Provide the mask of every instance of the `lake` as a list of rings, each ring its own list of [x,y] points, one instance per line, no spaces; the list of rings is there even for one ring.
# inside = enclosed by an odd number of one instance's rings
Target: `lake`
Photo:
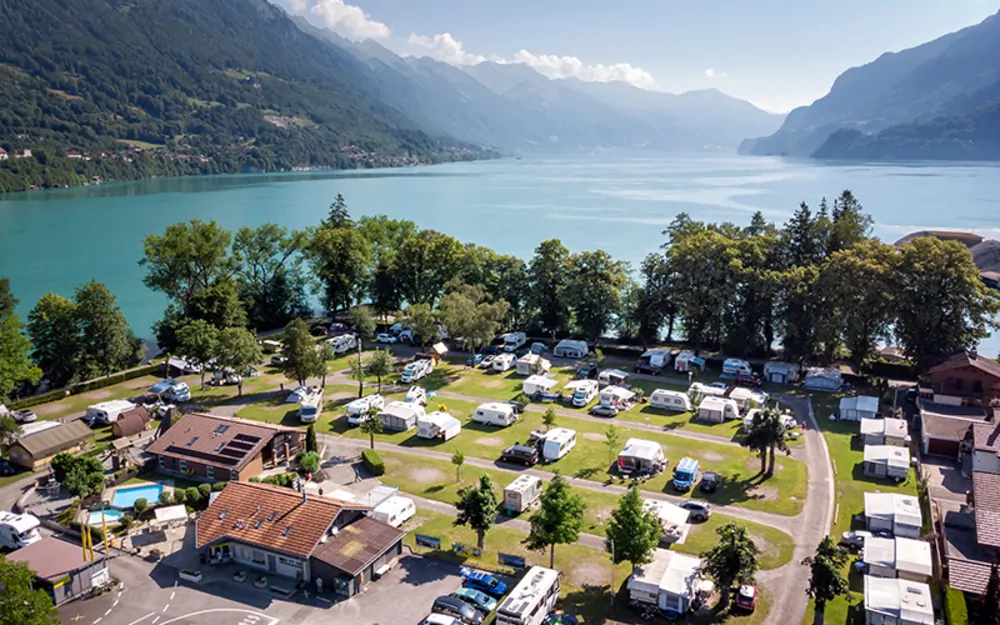
[[[48,290],[71,297],[74,286],[94,278],[108,284],[138,334],[148,337],[151,324],[161,316],[166,300],[142,286],[141,239],[148,233],[161,233],[168,224],[193,218],[213,220],[230,229],[272,221],[296,229],[320,222],[337,192],[344,195],[353,216],[383,213],[527,259],[540,241],[558,237],[572,251],[601,248],[636,265],[663,242],[661,231],[682,211],[702,220],[746,223],[758,209],[770,220],[782,223],[803,200],[815,207],[823,195],[831,199],[845,189],[851,189],[876,221],[875,234],[891,242],[913,230],[935,228],[970,230],[991,238],[1000,238],[1000,164],[824,164],[815,161],[729,155],[648,155],[637,157],[601,154],[571,159],[531,159],[452,164],[413,169],[233,176],[152,180],[84,188],[16,194],[0,198],[0,275],[9,276],[23,316]],[[985,347],[992,356],[1000,345],[1000,336]]]

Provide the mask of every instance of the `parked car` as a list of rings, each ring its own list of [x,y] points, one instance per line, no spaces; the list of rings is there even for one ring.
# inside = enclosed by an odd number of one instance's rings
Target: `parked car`
[[[488,345],[482,349],[482,353],[488,356],[493,356],[497,355],[501,352],[502,348],[500,345]]]
[[[438,597],[434,602],[432,609],[434,613],[442,614],[456,618],[466,625],[479,625],[484,620],[485,615],[470,604],[465,601],[458,598],[448,595]]]
[[[280,366],[287,362],[287,357],[279,355],[275,355],[270,360],[270,364],[273,366]]]
[[[476,609],[484,612],[488,614],[493,611],[499,601],[483,592],[470,588],[461,588],[450,595],[466,602]]]
[[[398,342],[398,338],[390,333],[379,333],[375,338],[376,343],[394,344]]]
[[[540,355],[548,350],[548,345],[543,342],[534,342],[530,348],[531,353]]]
[[[529,467],[538,463],[539,456],[537,448],[533,446],[516,443],[513,445],[503,450],[501,456],[501,461],[522,464]]]
[[[697,522],[705,522],[711,515],[711,508],[709,504],[697,501],[687,500],[678,505],[683,508],[689,511],[692,519]]]
[[[423,620],[421,621],[420,625],[461,625],[461,620],[455,618],[444,614],[432,613]]]
[[[22,410],[13,412],[13,419],[19,423],[31,423],[36,421],[37,417],[36,413],[32,410],[28,409],[29,410]]]
[[[763,380],[755,374],[741,373],[736,374],[735,381],[737,385],[749,387],[759,387],[763,385]]]
[[[841,540],[841,544],[853,550],[858,550],[862,549],[866,538],[873,536],[883,538],[893,538],[892,533],[886,530],[877,530],[873,532],[865,530],[850,530],[842,533]]]
[[[549,613],[544,620],[542,625],[579,625],[579,619],[574,615],[557,610]]]
[[[725,382],[711,382],[708,386],[721,389],[724,391],[728,392],[730,388]]]
[[[523,414],[526,408],[527,407],[515,399],[508,402],[513,408],[516,414]]]
[[[740,585],[735,602],[738,608],[751,612],[755,610],[757,599],[757,590],[755,586],[749,585]]]
[[[597,405],[589,410],[590,415],[604,417],[615,417],[619,411],[618,407]]]
[[[490,370],[496,357],[493,355],[485,355],[481,361],[478,365],[480,369]]]
[[[634,366],[634,371],[638,373],[654,375],[658,375],[661,373],[662,369],[646,361],[638,361]]]
[[[530,353],[530,348],[521,348],[519,349],[518,349],[514,352],[516,357],[520,358]]]
[[[460,571],[463,580],[462,585],[466,588],[471,588],[485,593],[497,599],[502,598],[507,591],[507,584],[495,576],[481,571],[476,571],[467,567],[462,567]]]
[[[315,325],[310,328],[310,334],[314,336],[324,336],[328,334],[329,328],[324,325]]]
[[[15,474],[16,470],[8,461],[4,460],[0,460],[0,475],[9,476]]]
[[[477,366],[481,364],[485,358],[485,355],[481,353],[477,353],[474,358],[469,358],[466,363],[467,366],[473,367]]]
[[[722,476],[714,472],[709,471],[703,473],[699,487],[700,491],[707,494],[715,493],[720,485],[722,484]]]

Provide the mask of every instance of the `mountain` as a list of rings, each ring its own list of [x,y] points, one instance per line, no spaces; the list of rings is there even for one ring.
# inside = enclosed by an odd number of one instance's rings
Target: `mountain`
[[[60,186],[87,182],[94,176],[106,179],[314,167],[357,167],[414,164],[474,156],[476,151],[440,136],[432,137],[404,113],[381,100],[368,68],[352,55],[302,32],[281,10],[261,0],[0,0],[0,137],[0,144],[10,153],[32,150],[33,157],[0,161],[0,191],[35,186]]]
[[[752,154],[813,155],[826,158],[964,158],[968,155],[980,154],[988,158],[995,148],[988,146],[962,148],[961,143],[978,142],[991,126],[991,111],[997,101],[994,84],[1000,79],[1000,17],[1000,12],[977,24],[916,47],[896,53],[887,53],[867,65],[850,69],[837,78],[828,94],[811,105],[792,110],[779,131],[772,135],[743,142],[739,151]]]

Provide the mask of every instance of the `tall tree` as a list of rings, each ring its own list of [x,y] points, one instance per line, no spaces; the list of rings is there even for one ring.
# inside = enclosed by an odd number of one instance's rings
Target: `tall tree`
[[[554,568],[554,550],[556,544],[572,544],[578,541],[583,522],[583,516],[586,506],[580,495],[574,492],[564,478],[557,472],[542,492],[539,510],[530,517],[531,528],[528,537],[523,541],[529,549],[538,551],[550,548],[550,568]]]
[[[396,256],[395,263],[397,284],[402,298],[410,304],[428,304],[433,306],[444,291],[445,285],[461,273],[466,251],[463,245],[454,238],[432,230],[424,230],[404,240]]]
[[[92,377],[102,373],[109,375],[114,371],[128,368],[141,362],[143,347],[141,342],[130,329],[127,321],[118,304],[117,299],[103,283],[92,281],[77,288],[74,297],[76,307],[77,321],[82,343],[80,362],[81,370],[84,376]]]
[[[436,318],[429,304],[412,304],[408,310],[408,319],[414,338],[414,342],[419,345],[423,345],[438,338],[439,332]]]
[[[802,560],[803,565],[810,567],[811,576],[809,586],[805,591],[815,602],[814,624],[821,625],[824,621],[825,606],[831,601],[838,597],[847,595],[850,591],[849,581],[841,573],[848,563],[849,556],[845,548],[839,545],[829,536],[824,536],[817,548],[815,554]]]
[[[808,205],[803,202],[781,232],[781,242],[784,253],[781,263],[786,272],[782,283],[781,312],[783,340],[787,360],[802,361],[814,353],[817,341],[817,325],[824,308],[815,285],[818,274],[818,267],[826,255],[829,236],[829,221],[825,214],[825,201],[821,206],[820,213],[814,216]]]
[[[767,461],[770,448],[770,441],[768,437],[769,433],[764,426],[765,418],[762,412],[758,412],[754,417],[752,421],[752,425],[743,435],[739,442],[742,447],[749,449],[755,453],[760,460],[761,464],[758,475],[764,475],[767,470]]]
[[[652,554],[658,546],[663,533],[658,517],[652,512],[644,508],[638,485],[633,485],[619,501],[618,506],[612,511],[605,543],[607,551],[612,554],[613,563],[629,562],[633,567],[642,565],[652,561]]]
[[[362,365],[362,355],[364,351],[364,341],[371,341],[374,337],[376,326],[374,317],[370,308],[366,306],[356,306],[349,311],[349,323],[357,338],[357,363],[360,368]]]
[[[305,385],[307,380],[311,377],[322,377],[325,373],[326,365],[317,349],[316,345],[309,333],[309,329],[305,322],[300,319],[295,319],[285,327],[282,355],[287,359],[281,366],[286,378],[297,381],[301,385]]]
[[[657,341],[665,322],[667,326],[666,338],[671,341],[677,310],[672,295],[670,266],[665,254],[651,253],[642,262],[640,267],[641,289],[634,314],[638,337],[644,346]]]
[[[776,451],[780,450],[787,455],[789,451],[786,438],[787,432],[778,411],[773,409],[764,409],[755,415],[749,430],[741,441],[741,445],[755,451],[761,459],[761,474],[767,477],[772,477],[775,471]]]
[[[718,342],[721,336],[725,307],[733,298],[735,290],[730,271],[730,264],[737,252],[731,239],[711,229],[699,229],[696,233],[684,236],[671,245],[668,252],[672,278],[673,300],[684,323],[684,330],[687,338],[698,350],[705,342]]]
[[[266,223],[256,228],[243,227],[238,230],[233,241],[232,250],[236,265],[236,276],[240,297],[246,310],[249,324],[255,328],[268,329],[284,326],[293,318],[306,316],[309,312],[305,280],[302,273],[302,253],[309,239],[304,232],[290,231],[286,228],[273,223]]]
[[[455,526],[467,526],[477,533],[477,544],[480,550],[484,548],[485,535],[495,522],[498,510],[497,502],[491,479],[486,473],[480,476],[478,487],[463,488],[459,493],[459,500],[455,505],[458,513],[454,522]]]
[[[368,243],[358,231],[350,228],[321,228],[316,230],[307,249],[307,254],[313,274],[322,288],[322,302],[328,312],[333,313],[350,308],[363,294],[367,269],[371,260],[371,251]]]
[[[720,591],[720,606],[728,606],[733,586],[737,584],[754,584],[756,573],[759,569],[759,551],[746,526],[731,521],[715,529],[720,541],[716,545],[700,554],[703,561],[702,568],[703,573],[713,580]]]
[[[451,336],[462,337],[463,342],[471,351],[474,359],[477,350],[490,342],[496,335],[509,308],[507,301],[491,302],[482,287],[458,283],[452,285],[451,289],[441,300],[439,306],[439,317]]]
[[[12,625],[59,625],[60,621],[58,612],[46,591],[41,588],[35,589],[36,580],[35,575],[25,563],[0,558],[0,588],[4,588],[0,596],[0,622]]]
[[[339,192],[330,206],[328,217],[324,224],[328,228],[350,228],[354,226],[348,210],[346,200]]]
[[[374,445],[375,435],[383,432],[384,425],[379,415],[380,410],[373,405],[369,410],[364,420],[360,423],[359,428],[360,432],[369,436],[370,440],[370,447],[373,451],[375,449]]]
[[[413,221],[392,219],[384,215],[361,216],[357,221],[357,229],[369,244],[372,258],[372,270],[366,282],[366,289],[373,307],[379,315],[387,316],[400,308],[402,299],[397,282],[395,267],[397,253],[402,247],[404,241],[416,235],[419,230]]]
[[[569,261],[569,273],[566,291],[570,309],[574,316],[576,323],[587,337],[594,341],[598,340],[610,326],[621,310],[623,289],[628,285],[627,266],[624,262],[614,260],[610,255],[602,250],[591,252],[583,252],[572,256]]]
[[[381,395],[383,378],[389,376],[394,372],[395,364],[395,359],[387,349],[377,349],[368,361],[367,366],[367,371],[369,375],[376,378],[378,387],[377,392]]]
[[[20,426],[14,418],[6,415],[0,417],[0,449],[5,449],[20,437],[22,432]]]
[[[311,423],[306,429],[305,446],[306,452],[317,452],[319,451],[317,438],[314,424]]]
[[[826,245],[827,253],[831,255],[839,251],[847,250],[859,243],[868,240],[872,229],[873,221],[869,215],[865,214],[862,206],[850,190],[844,190],[839,197],[834,200],[828,241]]]
[[[218,366],[230,368],[239,374],[238,395],[242,396],[243,378],[249,368],[261,362],[264,358],[261,347],[255,335],[246,328],[233,327],[225,329],[219,332],[215,355]]]
[[[13,295],[10,287],[10,283],[7,277],[0,276],[0,318],[13,314],[15,309],[19,302]]]
[[[350,369],[349,378],[358,382],[358,399],[362,398],[364,394],[364,383],[368,375],[368,371],[364,363],[359,360],[351,360],[349,367]]]
[[[554,341],[557,332],[565,330],[569,316],[566,294],[568,283],[568,270],[569,252],[557,238],[540,243],[535,250],[535,254],[530,263],[528,271],[530,287],[529,301],[538,312],[538,320],[542,328],[551,334]]]
[[[200,319],[207,322],[219,330],[229,327],[245,327],[247,323],[247,315],[239,291],[237,283],[230,276],[220,279],[210,287],[198,290],[193,299],[192,310],[186,319]]]
[[[613,462],[619,451],[621,443],[621,430],[612,424],[607,426],[604,433],[604,444],[608,450],[609,458],[608,460],[609,464]]]
[[[42,371],[44,375],[54,387],[62,387],[77,379],[79,372],[79,360],[81,348],[81,337],[77,322],[77,306],[70,300],[50,292],[42,296],[28,315],[27,331],[33,347],[32,358]]]
[[[219,329],[203,319],[187,319],[180,324],[176,332],[178,348],[184,357],[200,367],[201,388],[205,389],[205,378],[208,362],[218,356],[219,340]]]

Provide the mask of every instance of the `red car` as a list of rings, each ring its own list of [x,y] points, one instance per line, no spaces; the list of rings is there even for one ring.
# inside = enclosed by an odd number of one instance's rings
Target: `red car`
[[[649,374],[654,375],[659,375],[661,372],[661,368],[653,365],[646,361],[638,361],[634,366],[634,371],[637,373]]]
[[[736,604],[738,608],[751,612],[755,610],[757,599],[757,590],[755,586],[749,585],[741,585],[736,597]]]
[[[741,386],[760,387],[763,383],[762,379],[756,375],[752,374],[738,373],[735,379],[736,384]]]

